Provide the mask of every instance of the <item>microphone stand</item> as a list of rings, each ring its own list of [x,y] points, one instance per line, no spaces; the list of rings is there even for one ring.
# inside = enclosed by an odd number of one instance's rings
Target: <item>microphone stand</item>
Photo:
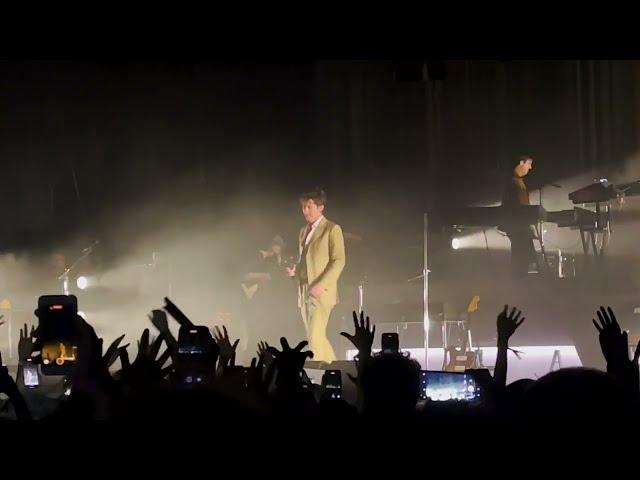
[[[544,242],[544,223],[541,218],[538,223],[539,234],[540,240],[541,249],[543,254],[543,260],[545,263],[545,265],[548,265],[545,253]],[[543,191],[544,185],[541,185],[539,189],[539,199],[540,207],[543,208]],[[562,188],[561,186],[554,183],[550,184],[550,185],[556,188]],[[561,253],[559,253],[558,263],[561,263],[562,261]]]
[[[80,263],[83,260],[87,257],[92,253],[94,248],[99,242],[97,239],[92,245],[86,248],[82,251],[82,255],[79,257],[67,268],[56,279],[63,282],[63,295],[69,295],[69,291],[68,286],[69,275]]]
[[[544,246],[543,248],[544,242],[544,227],[542,219],[539,219],[538,225],[539,231],[540,241],[542,250],[544,251]],[[544,185],[541,185],[539,191],[539,203],[541,208],[545,208],[543,206],[543,191]],[[542,259],[545,261],[546,263],[546,259]]]

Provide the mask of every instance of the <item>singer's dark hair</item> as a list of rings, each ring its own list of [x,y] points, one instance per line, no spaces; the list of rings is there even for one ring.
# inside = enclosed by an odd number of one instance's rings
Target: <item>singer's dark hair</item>
[[[515,156],[510,160],[506,162],[500,162],[499,170],[508,177],[512,175],[514,170],[521,162],[529,160],[533,161],[534,160],[532,156],[527,154],[520,154]]]
[[[308,200],[313,200],[314,203],[319,206],[327,204],[327,196],[324,190],[320,189],[321,188],[317,188],[311,191],[303,193],[299,196],[299,201],[305,202]]]
[[[524,162],[528,160],[529,160],[533,161],[533,157],[530,155],[525,154],[521,154],[516,157],[516,160],[514,164],[514,167],[518,165],[520,162]]]

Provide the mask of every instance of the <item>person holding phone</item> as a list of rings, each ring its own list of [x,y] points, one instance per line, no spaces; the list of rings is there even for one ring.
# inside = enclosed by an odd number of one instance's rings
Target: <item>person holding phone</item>
[[[298,302],[310,347],[316,361],[332,362],[337,358],[326,334],[326,330],[331,313],[338,300],[338,290],[337,283],[345,265],[345,252],[343,232],[340,226],[324,217],[324,211],[327,198],[323,190],[318,189],[302,194],[299,199],[301,208],[306,224],[299,232],[299,259],[297,264],[286,268],[289,276],[298,280]]]

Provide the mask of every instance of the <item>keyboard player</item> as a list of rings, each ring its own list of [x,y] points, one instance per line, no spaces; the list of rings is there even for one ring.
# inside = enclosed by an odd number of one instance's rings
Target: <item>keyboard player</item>
[[[529,194],[524,178],[533,169],[533,158],[528,155],[520,155],[510,167],[504,186],[502,197],[502,206],[504,210],[504,224],[500,226],[510,239],[511,245],[511,260],[513,276],[519,278],[526,276],[529,271],[529,266],[536,263],[536,255],[533,240],[534,236],[531,225],[527,221],[523,220],[522,207],[530,205]]]

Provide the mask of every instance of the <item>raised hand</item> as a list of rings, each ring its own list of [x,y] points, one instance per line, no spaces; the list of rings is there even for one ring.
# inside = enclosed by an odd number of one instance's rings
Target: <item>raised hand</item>
[[[638,361],[640,357],[640,341],[635,350],[633,360],[629,360],[628,345],[628,335],[626,331],[622,331],[611,307],[605,308],[601,306],[597,313],[599,324],[594,318],[592,321],[599,333],[599,340],[603,354],[607,362],[607,372],[613,375],[627,390],[633,398],[637,398],[640,393],[639,389],[640,385]]]
[[[498,338],[496,359],[493,377],[495,386],[501,388],[506,387],[508,360],[507,355],[509,347],[508,346],[509,339],[524,321],[524,317],[521,318],[521,311],[513,307],[509,313],[509,306],[505,305],[503,311],[497,316],[497,334]]]
[[[256,353],[257,353],[258,357],[261,357],[268,353],[268,350],[269,346],[266,342],[262,341],[261,340],[258,344],[258,349]]]
[[[107,369],[111,367],[120,356],[120,349],[125,349],[130,345],[128,344],[121,346],[119,346],[125,335],[124,334],[119,337],[115,339],[104,354],[103,359],[104,364]]]
[[[346,332],[342,332],[339,334],[348,339],[358,350],[360,356],[366,355],[367,356],[371,354],[371,352],[375,334],[375,324],[372,329],[370,323],[370,318],[361,311],[359,319],[357,313],[353,310],[353,320],[355,333],[352,335]]]
[[[236,349],[240,340],[238,338],[232,345],[226,328],[224,325],[222,331],[216,326],[213,333],[215,339],[219,348],[219,356],[220,364],[224,366],[228,365],[235,366]]]
[[[509,313],[508,309],[508,305],[505,305],[503,311],[497,316],[497,322],[498,344],[508,344],[508,341],[513,334],[520,326],[525,321],[525,317],[520,318],[522,312],[513,307]]]
[[[151,322],[157,330],[161,333],[170,352],[172,360],[176,361],[177,349],[177,341],[169,329],[167,317],[166,313],[162,310],[154,309],[148,316]]]
[[[169,330],[168,322],[166,313],[162,310],[154,309],[148,316],[154,326],[155,326],[161,334]]]
[[[167,348],[158,358],[158,354],[162,344],[164,334],[160,334],[156,339],[151,340],[149,330],[145,328],[138,343],[138,353],[133,363],[130,363],[128,353],[126,348],[118,348],[122,366],[122,375],[125,382],[132,383],[136,383],[140,385],[147,385],[159,382],[163,380],[172,368],[172,366],[164,367],[164,365],[170,357],[170,353]]]
[[[150,337],[150,333],[148,329],[145,329],[138,343],[138,353],[135,362],[138,361],[158,362],[162,357],[158,358],[158,354],[162,345],[163,337],[163,333],[154,339]],[[163,364],[167,360],[165,356]],[[162,367],[163,363],[157,366]]]
[[[599,340],[602,352],[608,364],[614,365],[627,362],[629,361],[628,354],[628,339],[627,332],[623,332],[618,323],[614,313],[610,307],[605,308],[601,306],[597,313],[600,324],[593,318],[592,321],[599,333]]]
[[[273,355],[275,363],[279,369],[294,370],[301,371],[307,358],[313,358],[313,351],[301,351],[308,345],[308,341],[303,341],[293,348],[290,347],[285,337],[281,337],[281,342],[282,350],[280,351],[273,347],[268,347],[267,351]]]
[[[268,351],[273,355],[274,359],[273,367],[275,376],[276,394],[285,398],[293,398],[297,395],[303,392],[303,385],[301,375],[305,362],[307,358],[313,358],[313,353],[310,351],[301,351],[308,345],[308,341],[303,341],[293,348],[290,347],[286,338],[282,337],[281,340],[282,350],[279,350],[274,347],[268,347]]]
[[[35,326],[32,326],[29,332],[26,322],[23,329],[20,329],[20,333],[18,347],[19,361],[23,362],[30,357],[32,353],[34,348]]]
[[[274,361],[274,357],[270,351],[269,353],[269,346],[267,342],[262,341],[258,343],[258,349],[256,353],[259,360],[264,363],[265,368],[269,369]]]

